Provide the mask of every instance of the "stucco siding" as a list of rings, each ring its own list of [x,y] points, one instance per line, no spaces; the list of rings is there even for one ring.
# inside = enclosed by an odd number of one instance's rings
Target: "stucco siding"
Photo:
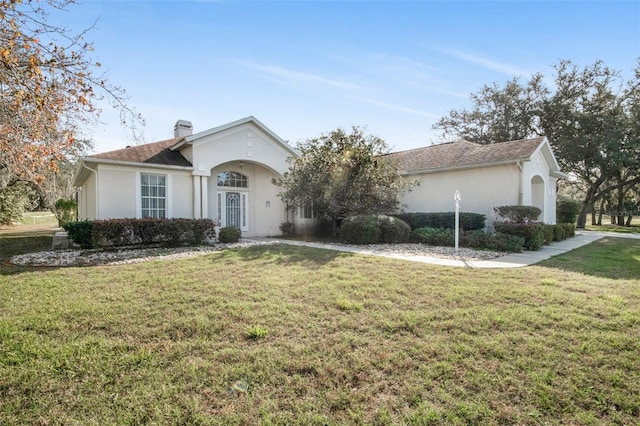
[[[456,190],[460,191],[461,198],[460,205],[460,211],[478,213],[486,215],[488,226],[496,220],[493,210],[494,206],[518,204],[519,200],[519,186],[520,172],[517,166],[513,164],[500,166],[469,169],[427,174],[406,176],[406,180],[420,179],[420,185],[405,193],[401,198],[401,204],[406,205],[405,210],[409,212],[440,212],[455,211],[454,194]]]
[[[78,215],[78,220],[92,220],[97,217],[96,192],[96,177],[94,173],[91,173],[81,187],[79,208]]]
[[[550,170],[548,162],[545,159],[541,150],[537,150],[531,157],[531,160],[523,163],[523,188],[522,205],[533,205],[542,209],[540,220],[549,224],[554,224],[556,220],[556,183],[557,179],[550,176]],[[542,190],[542,194],[537,194],[535,182],[539,177],[544,183]]]
[[[100,184],[98,190],[100,202],[98,219],[118,218],[131,218],[136,217],[136,170],[132,168],[101,165],[98,168]]]
[[[284,205],[278,196],[279,188],[272,183],[272,179],[279,177],[276,173],[260,164],[244,161],[241,169],[237,160],[220,165],[213,169],[207,183],[208,189],[208,209],[210,218],[217,219],[219,210],[217,192],[222,191],[239,192],[247,195],[248,203],[246,210],[248,221],[248,229],[242,233],[247,236],[264,236],[279,235],[279,225],[284,219]],[[246,176],[248,181],[248,188],[217,187],[217,176],[219,172],[231,171],[240,173]],[[221,210],[222,215],[226,214]]]
[[[171,203],[171,216],[177,218],[193,218],[193,178],[190,173],[173,173],[171,176],[171,182],[172,188],[169,194],[172,198],[168,201]]]
[[[249,123],[229,130],[194,141],[193,148],[194,168],[200,172],[206,171],[225,163],[238,160],[259,162],[281,174],[288,170],[289,166],[287,159],[291,154],[275,143],[266,135],[254,126]]]

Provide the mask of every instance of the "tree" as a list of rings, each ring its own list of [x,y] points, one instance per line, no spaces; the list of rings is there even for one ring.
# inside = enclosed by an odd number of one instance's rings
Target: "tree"
[[[28,1],[0,0],[0,135],[0,190],[19,181],[42,185],[49,170],[56,171],[59,162],[78,153],[85,145],[78,137],[83,127],[96,121],[100,112],[96,103],[105,97],[121,109],[121,118],[124,124],[130,124],[133,130],[141,118],[124,104],[125,94],[123,90],[108,83],[104,77],[95,73],[101,64],[91,60],[92,45],[84,40],[85,32],[73,33],[67,29],[48,24],[47,8],[65,9],[74,1],[60,0]]]
[[[500,141],[516,140],[541,135],[541,130],[539,120],[543,100],[549,91],[543,84],[543,78],[542,74],[536,74],[523,86],[517,78],[507,82],[503,88],[494,83],[490,85],[486,85],[477,93],[471,95],[472,110],[450,111],[448,116],[441,118],[432,128],[442,131],[445,138],[451,137],[463,139],[482,144],[488,144]]]
[[[482,143],[490,143],[543,135],[547,136],[562,167],[579,177],[578,184],[584,186],[583,206],[577,220],[577,227],[584,227],[588,211],[593,209],[595,203],[616,189],[631,191],[640,183],[640,65],[635,69],[635,77],[625,83],[617,72],[608,68],[599,61],[590,66],[580,69],[569,61],[562,61],[554,67],[554,91],[544,86],[542,74],[537,74],[523,87],[517,79],[510,81],[502,88],[496,85],[486,86],[471,97],[473,110],[452,111],[433,126],[443,131],[445,137],[459,137]]]
[[[275,183],[282,187],[281,198],[290,206],[300,207],[311,204],[317,217],[332,221],[334,234],[337,227],[337,219],[351,215],[362,214],[388,213],[397,210],[400,192],[408,186],[399,174],[395,165],[385,159],[384,154],[389,153],[386,143],[378,137],[364,134],[364,129],[353,126],[352,133],[347,133],[341,128],[320,137],[306,140],[297,147],[301,155],[290,159],[291,168]]]

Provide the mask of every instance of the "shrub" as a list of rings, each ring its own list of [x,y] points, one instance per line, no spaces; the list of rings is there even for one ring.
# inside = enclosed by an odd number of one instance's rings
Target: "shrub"
[[[92,235],[93,226],[93,222],[89,221],[81,221],[77,222],[72,222],[68,223],[63,226],[67,232],[69,237],[75,243],[86,249],[92,248],[94,245]]]
[[[576,226],[575,223],[560,223],[562,224],[558,224],[564,229],[565,238],[575,237],[575,230]]]
[[[378,215],[377,218],[380,231],[379,242],[384,243],[400,243],[408,241],[411,230],[410,226],[404,221],[396,217],[383,215]]]
[[[449,229],[424,227],[412,231],[412,239],[420,243],[429,245],[446,246],[455,246],[455,231]]]
[[[279,227],[282,235],[287,236],[293,236],[294,234],[294,224],[291,222],[287,221],[280,223]]]
[[[58,221],[58,225],[63,228],[65,224],[75,221],[76,219],[77,201],[70,199],[58,199],[55,204],[52,210]]]
[[[392,215],[408,223],[412,230],[428,227],[429,228],[434,228],[455,229],[455,212],[446,212],[432,213],[418,212],[416,213],[403,213]],[[486,216],[482,214],[466,212],[459,212],[459,225],[462,230],[477,230],[484,229],[485,225]]]
[[[84,248],[99,247],[113,247],[154,243],[171,246],[202,244],[206,239],[215,237],[214,223],[209,219],[148,219],[116,219],[76,222],[69,223],[64,227],[73,241]]]
[[[557,225],[553,225],[554,235],[554,240],[556,241],[560,241],[565,240],[568,236],[565,235],[565,232],[564,227],[559,224],[555,224]]]
[[[524,239],[516,236],[500,233],[487,233],[481,230],[477,230],[475,231],[468,231],[463,233],[460,238],[460,245],[465,247],[476,248],[481,248],[499,251],[510,252],[522,252],[524,243]]]
[[[578,201],[563,199],[565,200],[558,200],[556,208],[556,214],[558,223],[568,223],[572,224],[576,222],[577,216],[582,208],[582,204]]]
[[[12,222],[21,220],[24,211],[28,210],[31,206],[31,197],[35,193],[31,187],[22,182],[20,182],[7,186],[0,190],[0,224],[5,225],[10,225]]]
[[[221,243],[233,243],[238,242],[241,236],[241,231],[238,227],[227,226],[229,227],[224,227],[219,230],[218,237],[218,241]]]
[[[528,250],[539,250],[545,242],[545,234],[544,225],[539,222],[516,223],[512,222],[494,222],[495,231],[524,238],[524,248]]]
[[[369,215],[357,215],[345,218],[342,222],[340,227],[339,234],[340,240],[346,243],[353,244],[374,244],[378,242],[380,238],[380,225],[377,216]]]
[[[506,220],[518,223],[530,222],[537,221],[542,211],[537,207],[533,206],[513,205],[502,206],[494,207],[494,211],[497,215]]]
[[[546,224],[544,226],[545,241],[544,244],[549,244],[555,240],[556,241],[560,241],[555,238],[556,230],[555,232],[556,225],[552,225]]]

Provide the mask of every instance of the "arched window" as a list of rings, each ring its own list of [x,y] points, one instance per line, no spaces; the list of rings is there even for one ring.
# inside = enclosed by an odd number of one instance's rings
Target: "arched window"
[[[238,172],[230,171],[225,171],[217,174],[217,186],[220,187],[244,188],[248,188],[248,180],[246,176]]]

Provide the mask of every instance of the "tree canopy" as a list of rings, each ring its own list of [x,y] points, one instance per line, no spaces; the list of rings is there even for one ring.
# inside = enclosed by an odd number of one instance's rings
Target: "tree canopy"
[[[18,181],[39,185],[44,181],[48,170],[56,170],[58,162],[87,146],[78,136],[84,126],[96,121],[100,112],[96,103],[106,97],[120,109],[123,122],[131,124],[140,119],[124,104],[125,94],[123,90],[108,83],[104,75],[96,74],[101,64],[91,59],[92,45],[84,39],[87,29],[74,33],[67,29],[51,25],[48,21],[47,8],[65,9],[73,2],[64,0],[26,1],[0,0],[0,135],[0,190]]]
[[[582,69],[566,59],[554,66],[553,87],[546,87],[542,74],[536,74],[524,85],[517,79],[510,80],[503,88],[496,84],[485,86],[477,93],[471,96],[472,110],[451,111],[434,125],[446,137],[462,138],[481,143],[490,143],[543,135],[548,137],[560,164],[566,172],[574,173],[584,190],[583,207],[577,220],[578,227],[584,227],[587,214],[596,202],[610,195],[612,191],[637,192],[640,179],[640,64],[634,71],[634,76],[625,82],[618,71],[608,68],[600,60]]]
[[[291,168],[277,182],[282,188],[281,197],[289,206],[298,207],[311,204],[316,216],[330,220],[334,223],[338,218],[358,214],[388,213],[397,210],[400,193],[407,185],[399,174],[395,165],[385,159],[384,154],[388,153],[387,145],[381,138],[365,134],[361,127],[353,127],[350,134],[340,128],[320,137],[309,139],[299,144],[298,149],[301,155],[290,159]]]

